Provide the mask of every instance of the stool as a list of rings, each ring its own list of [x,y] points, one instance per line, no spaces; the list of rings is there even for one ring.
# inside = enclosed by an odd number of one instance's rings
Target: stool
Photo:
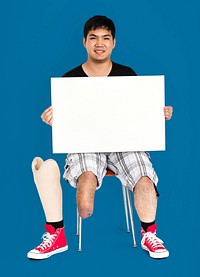
[[[130,232],[129,222],[129,218],[130,216],[131,230],[132,230],[133,246],[135,247],[137,246],[136,241],[134,226],[133,214],[133,210],[132,205],[131,196],[129,188],[122,184],[122,192],[123,196],[125,213],[126,221],[126,226],[127,232]],[[78,250],[79,252],[82,251],[82,219],[80,216],[77,207],[77,233],[76,233],[78,236]],[[109,169],[108,168],[105,176],[115,176],[115,173],[111,170]]]

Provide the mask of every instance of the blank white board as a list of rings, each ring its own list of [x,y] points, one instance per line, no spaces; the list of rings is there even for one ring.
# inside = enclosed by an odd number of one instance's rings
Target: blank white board
[[[163,109],[165,104],[165,95],[164,75],[159,76],[137,76],[103,77],[67,77],[51,78],[51,98],[53,109],[52,141],[53,153],[76,153],[99,152],[114,152],[137,151],[152,151],[165,150],[165,121]]]

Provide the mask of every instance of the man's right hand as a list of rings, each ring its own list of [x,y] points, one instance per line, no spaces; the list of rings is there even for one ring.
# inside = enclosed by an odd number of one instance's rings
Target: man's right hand
[[[52,126],[53,118],[53,109],[51,105],[50,107],[45,110],[41,115],[41,117],[42,121],[51,126]]]

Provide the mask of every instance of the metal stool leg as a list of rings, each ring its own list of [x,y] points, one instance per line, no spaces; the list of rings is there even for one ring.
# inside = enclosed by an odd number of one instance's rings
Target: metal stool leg
[[[136,247],[137,247],[135,233],[134,227],[133,214],[132,204],[131,199],[130,191],[126,186],[126,192],[128,201],[128,205],[130,218],[132,231],[133,241],[133,246]]]
[[[126,192],[126,188],[122,183],[122,189],[124,204],[125,214],[126,220],[127,232],[130,232],[129,220],[128,215],[127,201]]]
[[[79,235],[79,223],[80,219],[79,221],[79,216],[78,207],[77,209],[77,223],[76,227],[77,227],[76,231],[76,235]]]
[[[136,241],[134,227],[133,214],[131,198],[130,191],[128,188],[122,185],[122,190],[123,194],[124,204],[125,214],[126,218],[127,232],[130,232],[129,222],[128,211],[130,217],[131,225],[133,240],[133,244],[135,248],[137,246]],[[77,230],[76,234],[78,235],[78,251],[81,252],[82,250],[82,219],[80,216],[77,207]],[[128,203],[128,209],[127,206],[127,201]]]
[[[82,250],[82,219],[79,215],[79,221],[78,225],[79,229],[78,234],[79,234],[78,245],[78,251],[81,252]]]
[[[82,250],[82,219],[83,218],[79,217],[79,240],[78,251],[81,252]]]
[[[79,214],[78,209],[77,207],[77,226],[76,235],[78,235],[78,251],[81,252],[82,250],[82,219]]]

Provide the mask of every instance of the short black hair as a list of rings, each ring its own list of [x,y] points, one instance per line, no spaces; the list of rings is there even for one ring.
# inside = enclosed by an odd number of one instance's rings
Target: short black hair
[[[87,36],[89,32],[89,31],[94,30],[101,28],[104,28],[111,31],[111,33],[114,40],[115,37],[116,29],[113,21],[107,17],[105,16],[97,15],[87,20],[87,21],[84,26],[84,36],[85,40]]]

